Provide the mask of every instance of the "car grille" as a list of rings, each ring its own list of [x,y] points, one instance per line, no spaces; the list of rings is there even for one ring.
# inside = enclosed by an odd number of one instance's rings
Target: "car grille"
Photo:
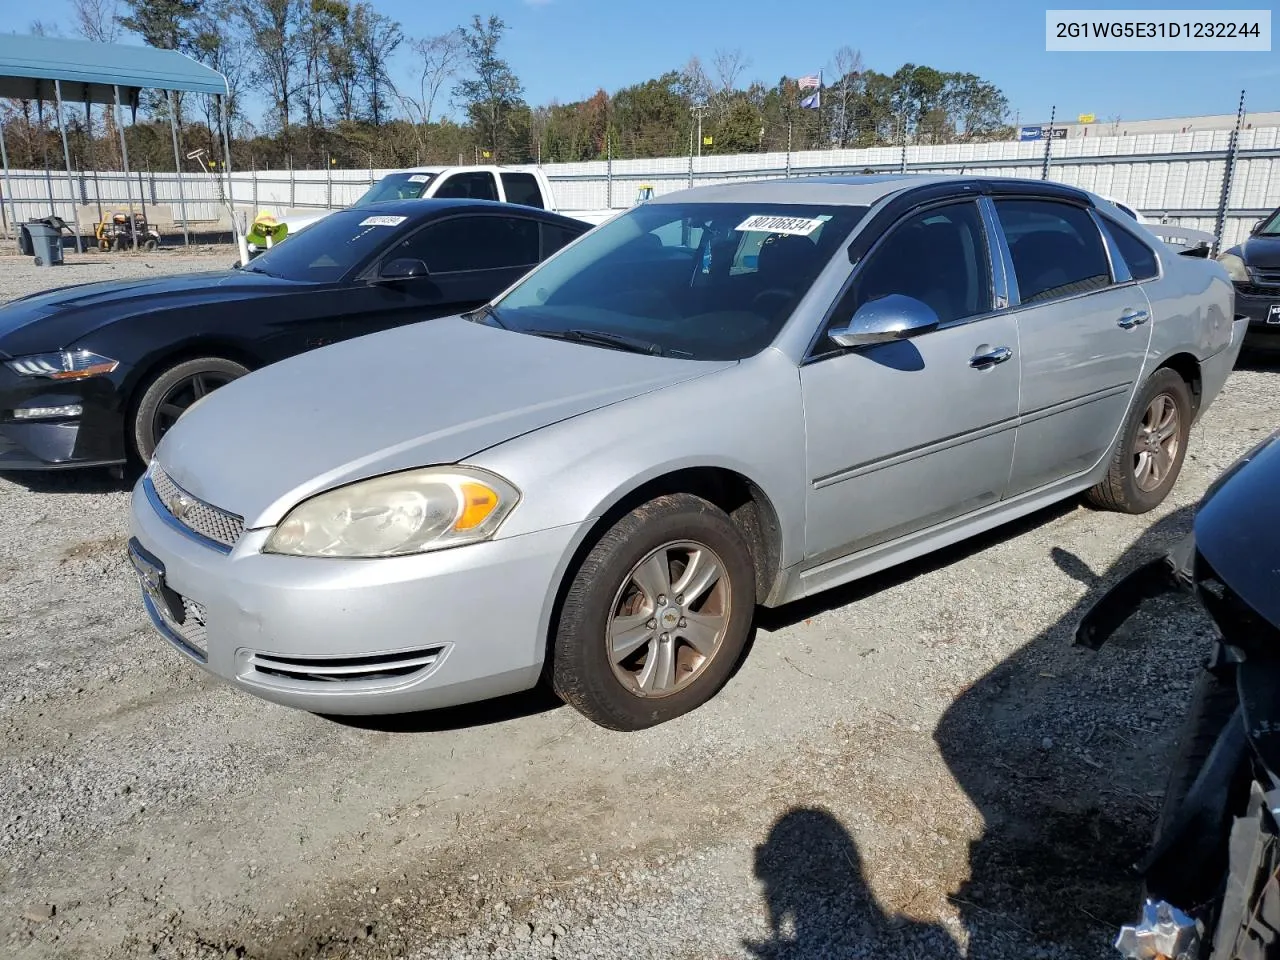
[[[173,481],[158,464],[153,462],[149,470],[148,481],[151,485],[160,508],[181,527],[227,552],[234,546],[244,531],[244,518],[209,504],[190,494]]]
[[[445,647],[439,646],[424,649],[358,657],[296,657],[259,653],[252,654],[249,664],[258,682],[282,681],[286,682],[329,685],[359,681],[376,681],[392,683],[431,669],[440,659]]]

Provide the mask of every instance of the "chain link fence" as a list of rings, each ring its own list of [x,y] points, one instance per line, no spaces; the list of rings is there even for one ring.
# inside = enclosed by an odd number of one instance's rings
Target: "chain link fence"
[[[1219,234],[1222,247],[1241,241],[1258,219],[1280,205],[1280,127],[1182,132],[1040,141],[960,144],[580,162],[541,165],[552,185],[556,207],[565,212],[628,208],[643,185],[657,195],[706,183],[873,172],[958,173],[1006,177],[1049,178],[1119,200],[1153,220]],[[185,227],[196,236],[230,234],[230,219],[225,197],[229,180],[234,209],[251,217],[261,209],[280,215],[293,211],[339,208],[350,204],[389,169],[234,171],[229,178],[201,173],[130,173],[82,171],[68,178],[65,172],[16,170],[1,185],[0,226],[12,238],[15,224],[54,214],[91,236],[94,224],[116,212],[139,211],[164,232],[181,238]]]

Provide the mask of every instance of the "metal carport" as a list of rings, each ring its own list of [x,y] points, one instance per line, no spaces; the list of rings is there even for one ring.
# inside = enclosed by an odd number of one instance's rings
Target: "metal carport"
[[[149,47],[0,33],[0,98],[55,102],[55,118],[62,142],[67,179],[74,199],[75,187],[62,109],[64,98],[84,104],[87,111],[93,103],[111,106],[119,136],[132,229],[134,208],[128,186],[129,166],[125,133],[119,112],[126,103],[135,117],[142,89],[164,90],[168,100],[176,169],[182,171],[174,105],[176,92],[213,94],[218,104],[226,176],[230,177],[230,153],[226,106],[229,88],[223,75],[179,52]],[[3,129],[0,123],[0,161],[3,165],[5,194],[10,204],[11,220],[17,219]],[[189,243],[184,196],[179,175],[179,195],[183,210],[184,233]],[[77,250],[83,250],[78,222],[76,232]]]

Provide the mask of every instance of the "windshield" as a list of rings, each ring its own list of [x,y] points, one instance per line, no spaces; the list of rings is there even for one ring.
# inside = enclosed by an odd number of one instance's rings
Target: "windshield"
[[[600,334],[650,348],[645,352],[704,360],[732,360],[751,356],[769,345],[817,276],[865,213],[867,207],[740,203],[649,203],[596,228],[567,250],[528,275],[497,304],[493,320],[509,329],[546,335],[575,334],[582,342],[601,342]],[[580,336],[584,331],[597,336],[588,341]]]
[[[402,232],[409,218],[402,215],[374,215],[368,210],[351,210],[334,212],[255,257],[243,270],[293,280],[319,282],[332,282],[340,279]]]
[[[352,204],[353,207],[360,207],[368,204],[390,200],[417,199],[421,197],[435,177],[435,173],[406,172],[387,175],[381,179]]]
[[[1280,210],[1276,210],[1269,218],[1265,220],[1257,231],[1259,235],[1275,236],[1280,235]]]

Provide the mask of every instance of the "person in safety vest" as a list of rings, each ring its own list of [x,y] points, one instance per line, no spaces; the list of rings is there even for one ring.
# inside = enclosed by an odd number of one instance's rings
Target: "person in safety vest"
[[[254,220],[246,237],[246,242],[260,249],[266,249],[284,240],[287,235],[288,229],[287,224],[279,224],[275,216],[263,210]]]

